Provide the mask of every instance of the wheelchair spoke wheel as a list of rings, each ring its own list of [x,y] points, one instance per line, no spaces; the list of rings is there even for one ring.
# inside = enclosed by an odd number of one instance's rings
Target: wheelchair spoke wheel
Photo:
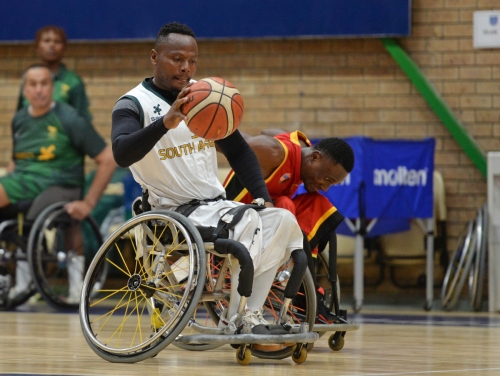
[[[205,255],[201,238],[197,230],[185,217],[174,212],[163,210],[143,213],[129,220],[114,232],[100,249],[91,264],[84,281],[82,300],[80,304],[80,319],[84,336],[91,348],[102,358],[112,362],[136,362],[154,356],[174,340],[189,322],[200,299],[205,278]],[[102,268],[109,266],[108,276],[103,286],[95,287]]]
[[[88,266],[102,243],[102,238],[97,223],[90,217],[82,221],[76,221],[69,216],[63,207],[65,203],[61,202],[47,207],[36,219],[30,232],[28,243],[28,258],[37,289],[49,304],[59,309],[77,309],[80,299],[83,282],[83,278]],[[106,270],[104,267],[95,282],[102,285],[106,277]]]

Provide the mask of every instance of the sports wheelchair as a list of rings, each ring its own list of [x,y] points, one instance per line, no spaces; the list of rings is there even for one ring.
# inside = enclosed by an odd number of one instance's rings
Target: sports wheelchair
[[[77,309],[84,274],[89,261],[103,242],[97,223],[90,216],[81,222],[73,219],[65,212],[64,204],[81,198],[81,189],[57,186],[53,186],[44,191],[34,201],[22,201],[1,210],[2,220],[0,224],[0,271],[9,282],[8,287],[17,286],[11,289],[7,288],[3,291],[1,310],[12,309],[26,302],[37,290],[49,304],[58,309]],[[104,270],[97,280],[102,284],[106,275]]]
[[[236,252],[228,244],[232,240],[221,238],[207,242],[206,228],[197,228],[182,214],[167,210],[134,210],[137,214],[116,230],[104,243],[93,260],[85,277],[80,304],[80,318],[83,334],[88,344],[98,356],[111,362],[133,363],[154,357],[171,343],[188,350],[208,350],[228,343],[236,349],[236,359],[241,364],[249,364],[252,355],[262,358],[280,359],[292,356],[293,362],[300,363],[306,361],[308,344],[312,344],[320,336],[310,330],[315,323],[316,295],[312,279],[303,260],[293,259],[281,267],[276,276],[265,306],[264,318],[271,323],[270,328],[272,334],[255,335],[244,325],[239,334],[228,333],[227,329],[220,325],[221,315],[231,302],[231,270],[228,252],[242,265],[237,291],[241,297],[237,304],[239,313],[243,312],[253,279],[253,264],[247,252]],[[292,299],[295,291],[299,290],[300,284],[306,308],[298,308]],[[104,285],[97,287],[102,270],[108,266],[108,276]],[[305,270],[305,277],[297,281],[296,275],[303,275]]]

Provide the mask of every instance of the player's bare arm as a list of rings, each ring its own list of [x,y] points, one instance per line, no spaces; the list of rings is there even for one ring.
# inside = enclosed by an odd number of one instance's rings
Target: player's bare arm
[[[280,142],[276,139],[270,136],[262,135],[257,135],[246,140],[255,153],[259,162],[263,175],[265,179],[271,175],[280,164],[281,164],[285,157],[285,152]]]
[[[265,129],[261,131],[261,135],[265,135],[273,137],[279,134],[287,133],[290,132],[284,129],[276,128],[271,128],[269,129]]]

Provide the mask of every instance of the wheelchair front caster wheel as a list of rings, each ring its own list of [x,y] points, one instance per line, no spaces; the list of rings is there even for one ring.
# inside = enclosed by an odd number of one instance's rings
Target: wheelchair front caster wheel
[[[307,358],[307,353],[306,346],[295,346],[293,351],[292,354],[292,359],[296,364],[300,364],[304,363]]]
[[[251,351],[248,347],[244,346],[240,346],[237,351],[236,354],[236,358],[239,364],[243,365],[247,365],[250,363],[252,356]]]
[[[329,337],[328,344],[331,350],[336,351],[340,351],[344,346],[344,338],[341,334],[336,340],[335,338],[335,334],[333,334]]]

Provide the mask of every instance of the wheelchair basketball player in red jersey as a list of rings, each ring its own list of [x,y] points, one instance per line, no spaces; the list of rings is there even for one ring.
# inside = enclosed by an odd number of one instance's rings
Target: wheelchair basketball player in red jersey
[[[326,244],[327,240],[344,218],[341,214],[329,200],[317,191],[325,191],[332,185],[340,184],[354,168],[354,153],[350,145],[338,138],[325,138],[313,147],[306,135],[299,131],[289,133],[280,129],[270,129],[257,136],[252,136],[241,132],[257,156],[268,189],[275,206],[287,209],[295,215],[304,235],[304,248],[308,257],[308,265],[316,284],[317,294],[317,315],[320,323],[332,323],[334,317],[324,303],[324,289],[317,284],[315,273],[315,267],[319,244]],[[251,193],[246,190],[232,170],[225,180],[224,185],[228,199],[248,203],[253,200]],[[307,192],[300,195],[294,195],[297,189],[302,182]]]

